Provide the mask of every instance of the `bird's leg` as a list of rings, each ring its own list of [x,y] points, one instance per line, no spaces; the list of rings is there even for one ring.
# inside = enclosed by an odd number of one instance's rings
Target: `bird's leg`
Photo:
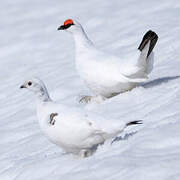
[[[86,96],[82,97],[79,101],[81,103],[89,103],[94,102],[99,103],[103,102],[106,98],[99,95],[95,95],[97,96]]]
[[[50,122],[48,122],[52,125],[56,124],[55,123],[55,121],[54,117],[58,115],[58,113],[51,113],[50,116]]]
[[[82,149],[79,154],[81,158],[85,158],[91,156],[92,154],[91,150],[83,149]]]

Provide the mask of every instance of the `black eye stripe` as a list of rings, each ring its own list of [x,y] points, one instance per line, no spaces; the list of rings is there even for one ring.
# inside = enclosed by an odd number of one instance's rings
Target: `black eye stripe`
[[[61,29],[68,29],[71,25],[75,25],[73,24],[69,24],[65,25],[63,25],[62,24]]]

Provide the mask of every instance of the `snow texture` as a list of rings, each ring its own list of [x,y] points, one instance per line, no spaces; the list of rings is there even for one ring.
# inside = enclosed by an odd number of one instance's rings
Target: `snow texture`
[[[57,180],[61,179],[72,180],[127,180],[131,179],[136,180],[179,180],[180,174],[180,114],[179,110],[180,104],[180,74],[179,70],[180,44],[180,0],[153,0],[149,1],[143,0],[88,0],[84,1],[80,0],[56,0],[52,1],[46,0],[2,0],[0,8],[0,67],[1,77],[0,100],[0,135],[1,139],[0,146],[0,180]],[[81,95],[90,95],[91,93],[85,86],[77,74],[74,65],[74,46],[72,36],[64,32],[60,32],[56,29],[68,18],[75,18],[80,21],[90,38],[100,49],[115,54],[120,57],[131,53],[139,44],[143,35],[147,30],[151,29],[159,35],[159,40],[155,48],[155,61],[154,68],[147,83],[143,83],[132,91],[119,95],[100,104],[81,105],[77,102]],[[36,115],[35,99],[31,93],[18,89],[25,79],[33,76],[38,76],[46,83],[52,99],[67,104],[83,108],[110,117],[125,121],[142,119],[144,123],[141,127],[132,127],[127,129],[120,138],[111,145],[107,143],[99,148],[93,156],[85,159],[75,159],[71,155],[63,153],[60,148],[48,141],[40,130]]]

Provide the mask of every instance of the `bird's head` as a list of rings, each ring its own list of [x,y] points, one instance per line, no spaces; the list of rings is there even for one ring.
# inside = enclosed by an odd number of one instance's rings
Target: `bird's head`
[[[58,27],[58,30],[64,30],[72,33],[82,31],[82,27],[80,23],[75,20],[70,19],[66,19],[68,20],[64,21],[64,24]]]
[[[39,97],[45,99],[50,99],[48,93],[48,92],[44,83],[43,82],[43,81],[38,78],[32,78],[30,79],[25,81],[20,87],[21,89],[25,88],[31,91]]]

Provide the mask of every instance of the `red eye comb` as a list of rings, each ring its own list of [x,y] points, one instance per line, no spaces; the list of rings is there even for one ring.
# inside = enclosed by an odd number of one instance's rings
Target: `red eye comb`
[[[67,24],[72,24],[70,25],[74,24],[73,20],[71,19],[69,19],[64,22],[64,26],[69,25]]]

